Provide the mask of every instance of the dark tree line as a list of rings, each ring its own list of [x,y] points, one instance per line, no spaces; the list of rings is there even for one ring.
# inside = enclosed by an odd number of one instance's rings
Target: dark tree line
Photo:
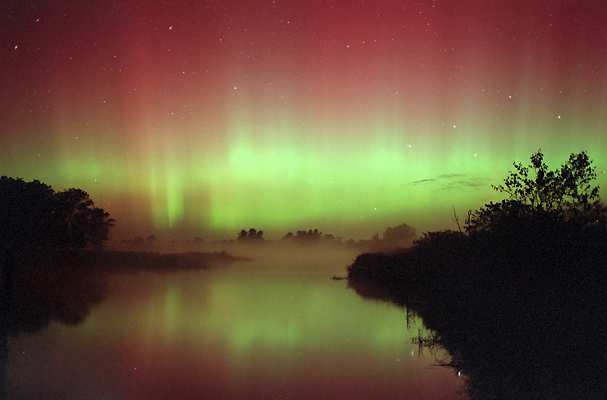
[[[294,233],[290,231],[281,238],[282,243],[309,245],[324,244],[322,245],[345,246],[354,249],[362,250],[386,251],[405,248],[411,246],[416,237],[416,229],[404,223],[396,226],[386,228],[381,238],[378,233],[369,239],[356,241],[352,239],[342,243],[342,237],[337,237],[332,234],[324,233],[318,229],[298,230]],[[238,243],[259,243],[267,241],[263,236],[263,231],[252,228],[248,230],[242,229],[238,234],[236,241]]]
[[[525,398],[578,399],[581,393],[592,399],[604,396],[607,372],[604,333],[607,328],[607,315],[604,311],[607,301],[607,266],[604,258],[607,253],[607,209],[599,199],[599,186],[592,185],[597,173],[586,153],[571,154],[566,164],[552,171],[544,164],[542,151],[532,154],[530,165],[515,164],[503,184],[493,188],[509,196],[501,202],[487,204],[469,215],[460,229],[425,233],[408,251],[397,253],[362,253],[348,269],[349,283],[360,295],[392,301],[420,315],[427,327],[436,331],[436,337],[451,356],[449,364],[465,377],[470,398]]]
[[[108,237],[109,228],[115,223],[104,210],[94,206],[94,202],[84,190],[72,188],[57,193],[49,186],[37,180],[27,182],[22,179],[18,179],[2,176],[0,180],[0,241],[3,250],[24,248],[29,249],[79,249],[89,247],[99,247]]]
[[[323,238],[323,234],[317,229],[309,229],[308,231],[302,230],[298,230],[295,235],[291,232],[289,232],[281,238],[284,240],[291,241],[312,243],[316,243],[320,242]],[[333,234],[329,236],[333,239]]]
[[[244,229],[241,230],[238,235],[237,240],[240,243],[258,243],[266,241],[263,237],[263,231],[258,231],[252,227],[248,232]]]

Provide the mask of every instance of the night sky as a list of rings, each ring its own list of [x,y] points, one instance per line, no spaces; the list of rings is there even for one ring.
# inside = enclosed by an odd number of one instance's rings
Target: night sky
[[[454,227],[452,206],[461,215],[501,196],[489,186],[501,183],[514,161],[527,162],[531,154],[541,148],[550,167],[559,167],[571,153],[587,150],[599,173],[599,184],[607,185],[607,3],[600,1],[447,1],[278,0],[274,1],[4,1],[0,8],[0,175],[42,180],[57,190],[80,187],[116,219],[115,239],[155,233],[159,238],[234,237],[240,229],[254,227],[278,238],[288,231],[313,228],[347,238],[365,238],[404,221],[422,231]]]

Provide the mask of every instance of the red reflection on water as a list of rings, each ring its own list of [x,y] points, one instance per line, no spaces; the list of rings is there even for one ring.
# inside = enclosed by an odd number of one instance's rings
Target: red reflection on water
[[[295,274],[283,271],[256,271],[253,265],[248,268],[168,274],[144,273],[111,277],[112,294],[108,300],[95,308],[84,323],[73,328],[54,323],[46,330],[31,336],[20,336],[10,341],[7,389],[13,399],[63,399],[74,398],[142,400],[147,399],[382,399],[401,398],[456,399],[462,383],[449,368],[433,367],[436,361],[433,356],[420,357],[409,339],[414,335],[406,331],[404,311],[386,304],[362,300],[342,282],[328,280],[332,273]]]

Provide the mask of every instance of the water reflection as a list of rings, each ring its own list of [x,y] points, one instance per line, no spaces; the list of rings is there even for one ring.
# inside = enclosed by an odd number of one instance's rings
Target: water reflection
[[[81,323],[85,320],[93,306],[105,300],[108,294],[108,286],[105,274],[99,270],[79,268],[61,263],[43,262],[32,262],[25,264],[15,262],[8,284],[5,273],[1,282],[3,310],[0,339],[2,350],[0,360],[0,395],[5,397],[5,383],[6,367],[9,357],[9,349],[8,340],[9,336],[15,337],[21,334],[33,334],[46,328],[53,322],[58,322],[70,326],[74,326]]]
[[[360,296],[393,302],[406,308],[408,316],[420,316],[424,324],[432,333],[413,336],[411,341],[422,347],[432,348],[439,346],[447,351],[451,358],[442,365],[453,368],[459,375],[466,377],[468,397],[480,399],[558,399],[605,398],[607,386],[607,349],[605,340],[606,318],[604,308],[596,309],[590,304],[598,304],[595,299],[579,297],[579,290],[575,296],[569,291],[560,291],[556,288],[543,288],[543,296],[534,295],[523,298],[518,302],[503,301],[492,304],[476,302],[470,298],[461,298],[457,302],[432,304],[413,301],[398,294],[387,293],[384,289],[351,279],[349,284]],[[586,296],[597,296],[590,287]]]
[[[14,274],[13,289],[11,306],[8,311],[8,331],[9,335],[15,336],[21,333],[34,333],[45,328],[52,322],[60,322],[67,325],[76,325],[84,321],[93,306],[102,302],[107,297],[108,291],[107,279],[103,272],[96,270],[88,270],[59,265],[47,266],[27,266],[16,270]]]
[[[87,318],[76,327],[53,323],[35,335],[23,335],[11,341],[11,361],[9,365],[8,391],[17,399],[113,398],[130,399],[168,398],[177,399],[257,399],[280,398],[309,399],[353,399],[400,398],[453,399],[458,397],[459,382],[448,370],[432,367],[442,355],[419,357],[418,347],[408,342],[409,333],[400,309],[390,304],[366,301],[345,289],[346,282],[330,280],[352,259],[324,263],[319,259],[309,258],[306,262],[298,259],[261,261],[234,265],[226,269],[193,270],[164,274],[145,272],[137,274],[109,274],[105,280],[112,293],[102,304],[91,309]]]
[[[17,337],[23,334],[33,335],[48,328],[53,323],[58,323],[68,326],[75,326],[84,322],[93,307],[106,300],[109,293],[108,276],[110,272],[135,273],[146,271],[173,273],[178,270],[194,270],[240,260],[225,253],[205,253],[159,254],[140,252],[107,251],[55,253],[51,251],[43,254],[3,254],[3,262],[0,266],[1,275],[0,284],[0,348],[0,398],[6,398],[6,370],[9,359],[9,337]]]

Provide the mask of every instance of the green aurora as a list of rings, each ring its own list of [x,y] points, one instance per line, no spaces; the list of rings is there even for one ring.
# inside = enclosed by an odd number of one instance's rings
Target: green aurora
[[[607,15],[606,6],[583,5],[572,9],[564,2],[488,2],[483,8],[470,1],[400,7],[397,2],[333,6],[313,1],[294,9],[285,4],[218,9],[205,3],[178,8],[153,3],[141,10],[131,5],[103,14],[76,8],[7,9],[3,33],[5,43],[1,65],[6,89],[0,109],[0,157],[3,175],[41,180],[57,190],[79,186],[117,220],[112,238],[125,238],[153,233],[162,238],[233,237],[241,228],[263,229],[268,237],[280,237],[288,231],[314,228],[346,238],[365,238],[404,221],[422,231],[454,227],[452,206],[460,216],[499,196],[489,185],[499,184],[515,160],[524,162],[541,147],[549,166],[558,167],[571,153],[587,150],[598,169],[600,186],[606,185],[607,33],[601,23]]]

